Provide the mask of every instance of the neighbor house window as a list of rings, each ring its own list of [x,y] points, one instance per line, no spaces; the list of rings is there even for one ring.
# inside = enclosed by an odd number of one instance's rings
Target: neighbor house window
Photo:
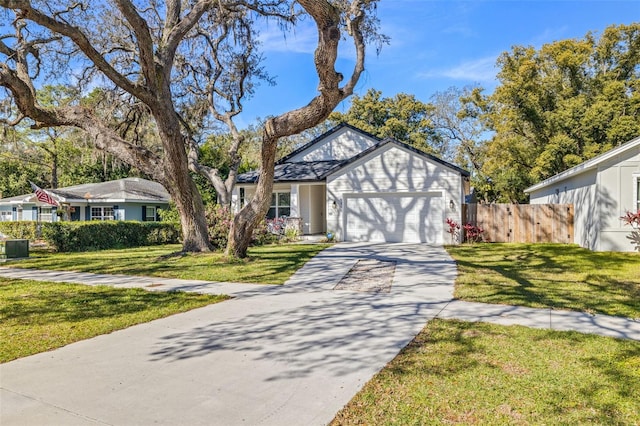
[[[39,221],[44,222],[52,222],[52,208],[50,207],[40,207],[39,210]]]
[[[13,217],[13,212],[11,211],[1,211],[0,214],[0,221],[12,221]]]
[[[273,218],[290,215],[290,192],[273,192],[272,197],[271,204],[267,214],[267,218]]]
[[[156,207],[154,206],[146,206],[145,212],[145,216],[144,221],[156,221]]]
[[[114,220],[114,211],[113,207],[91,207],[91,220]]]

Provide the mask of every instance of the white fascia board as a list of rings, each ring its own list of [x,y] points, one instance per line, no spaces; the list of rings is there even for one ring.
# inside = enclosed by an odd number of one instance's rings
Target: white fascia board
[[[584,162],[565,171],[555,175],[537,184],[525,189],[524,192],[528,194],[559,182],[571,177],[575,176],[593,169],[602,163],[618,155],[636,147],[640,147],[640,137],[637,138]]]
[[[81,203],[97,204],[112,203],[121,203],[132,202],[136,202],[135,200],[115,199],[85,199],[83,200],[79,200],[76,202]]]

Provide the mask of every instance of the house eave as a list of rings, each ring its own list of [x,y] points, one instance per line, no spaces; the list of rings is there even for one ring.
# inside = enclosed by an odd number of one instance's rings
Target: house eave
[[[640,136],[628,142],[580,164],[540,182],[537,184],[525,189],[524,192],[527,194],[540,190],[563,181],[564,180],[587,172],[596,168],[601,164],[636,147],[640,147]]]
[[[326,178],[323,177],[322,179],[296,179],[274,180],[274,184],[281,184],[285,183],[289,184],[302,183],[310,184],[308,183],[317,183],[319,184],[326,183]],[[258,182],[257,178],[255,181],[249,182],[239,182],[235,185],[238,187],[256,185]]]
[[[276,162],[276,164],[280,164],[285,163],[290,159],[314,145],[320,141],[338,132],[343,129],[349,129],[364,136],[372,139],[378,142],[382,140],[378,137],[365,131],[357,128],[347,123],[344,122],[337,125],[331,129],[295,150],[287,155]]]

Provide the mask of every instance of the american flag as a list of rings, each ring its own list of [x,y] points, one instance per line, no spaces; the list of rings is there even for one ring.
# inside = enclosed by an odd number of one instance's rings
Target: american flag
[[[30,182],[30,184],[38,200],[41,202],[57,206],[59,203],[47,192],[36,185],[32,182]]]

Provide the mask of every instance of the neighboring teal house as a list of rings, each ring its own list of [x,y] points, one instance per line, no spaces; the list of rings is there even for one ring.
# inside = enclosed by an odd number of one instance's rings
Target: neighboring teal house
[[[77,185],[63,188],[45,190],[58,201],[59,205],[55,206],[38,201],[34,193],[0,199],[0,221],[29,221],[52,222],[62,220],[80,221],[97,220],[118,220],[159,221],[158,210],[168,207],[170,197],[164,187],[158,183],[140,178],[126,178],[107,182]]]

